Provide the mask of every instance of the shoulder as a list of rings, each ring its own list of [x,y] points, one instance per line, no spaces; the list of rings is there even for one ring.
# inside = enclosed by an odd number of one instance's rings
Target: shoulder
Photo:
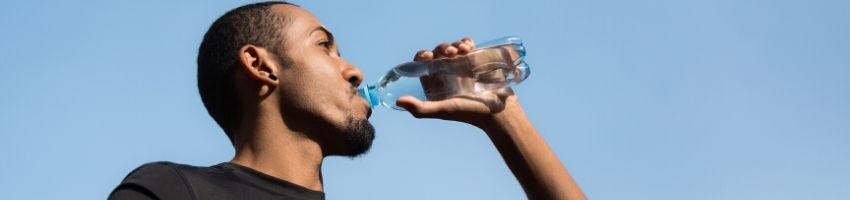
[[[178,164],[170,162],[161,161],[144,164],[137,168],[127,175],[121,183],[113,192],[110,196],[114,196],[118,193],[125,193],[130,192],[147,195],[157,199],[195,199],[193,193],[182,172],[193,167],[186,165]]]
[[[176,175],[177,172],[175,167],[181,165],[166,161],[160,161],[158,162],[153,162],[144,164],[138,167],[128,174],[125,180],[142,178],[144,176],[149,176],[151,175],[156,176],[161,176]]]

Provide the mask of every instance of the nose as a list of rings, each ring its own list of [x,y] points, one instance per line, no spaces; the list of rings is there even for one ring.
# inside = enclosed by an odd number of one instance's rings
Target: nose
[[[363,79],[364,76],[362,71],[358,68],[350,63],[346,61],[342,61],[344,62],[346,67],[342,70],[342,74],[345,79],[354,87],[358,86],[362,83]]]

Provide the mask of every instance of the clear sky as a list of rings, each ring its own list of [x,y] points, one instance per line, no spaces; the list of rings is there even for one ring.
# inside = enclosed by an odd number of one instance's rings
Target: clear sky
[[[318,16],[338,38],[343,56],[364,70],[367,82],[375,82],[390,66],[410,60],[416,50],[432,48],[435,44],[471,36],[481,41],[507,35],[524,37],[533,74],[515,89],[526,112],[591,199],[847,199],[850,195],[850,13],[850,0],[650,0],[454,1],[295,1]],[[231,159],[233,151],[225,136],[205,111],[196,88],[196,52],[205,30],[220,14],[247,2],[171,1],[1,1],[0,6],[0,172],[0,191],[4,199],[103,199],[132,169],[147,162],[165,160],[207,167]],[[469,125],[436,120],[418,120],[403,112],[378,107],[371,119],[378,133],[370,154],[354,159],[331,157],[324,163],[325,188],[328,199],[523,199],[523,192],[485,135]]]

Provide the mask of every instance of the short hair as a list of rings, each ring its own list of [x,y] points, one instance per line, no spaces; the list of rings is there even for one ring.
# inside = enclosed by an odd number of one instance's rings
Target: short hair
[[[271,50],[276,56],[281,65],[290,65],[289,59],[282,51],[283,44],[282,31],[287,22],[287,18],[271,10],[272,5],[284,4],[298,6],[294,4],[282,1],[270,1],[245,5],[229,11],[215,21],[206,33],[200,46],[197,60],[198,80],[198,87],[201,98],[209,114],[224,131],[233,144],[234,141],[232,130],[238,127],[241,114],[241,110],[234,80],[235,71],[238,67],[239,49],[248,44],[264,47]]]

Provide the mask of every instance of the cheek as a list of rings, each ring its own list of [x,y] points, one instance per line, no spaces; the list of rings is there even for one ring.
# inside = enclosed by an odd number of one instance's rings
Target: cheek
[[[347,107],[348,100],[352,92],[348,83],[342,79],[341,73],[333,63],[321,59],[317,59],[312,62],[297,62],[288,69],[282,72],[288,80],[281,80],[280,94],[284,104],[289,103],[293,103],[297,106],[315,113],[323,113],[320,115],[338,115],[338,112]]]

